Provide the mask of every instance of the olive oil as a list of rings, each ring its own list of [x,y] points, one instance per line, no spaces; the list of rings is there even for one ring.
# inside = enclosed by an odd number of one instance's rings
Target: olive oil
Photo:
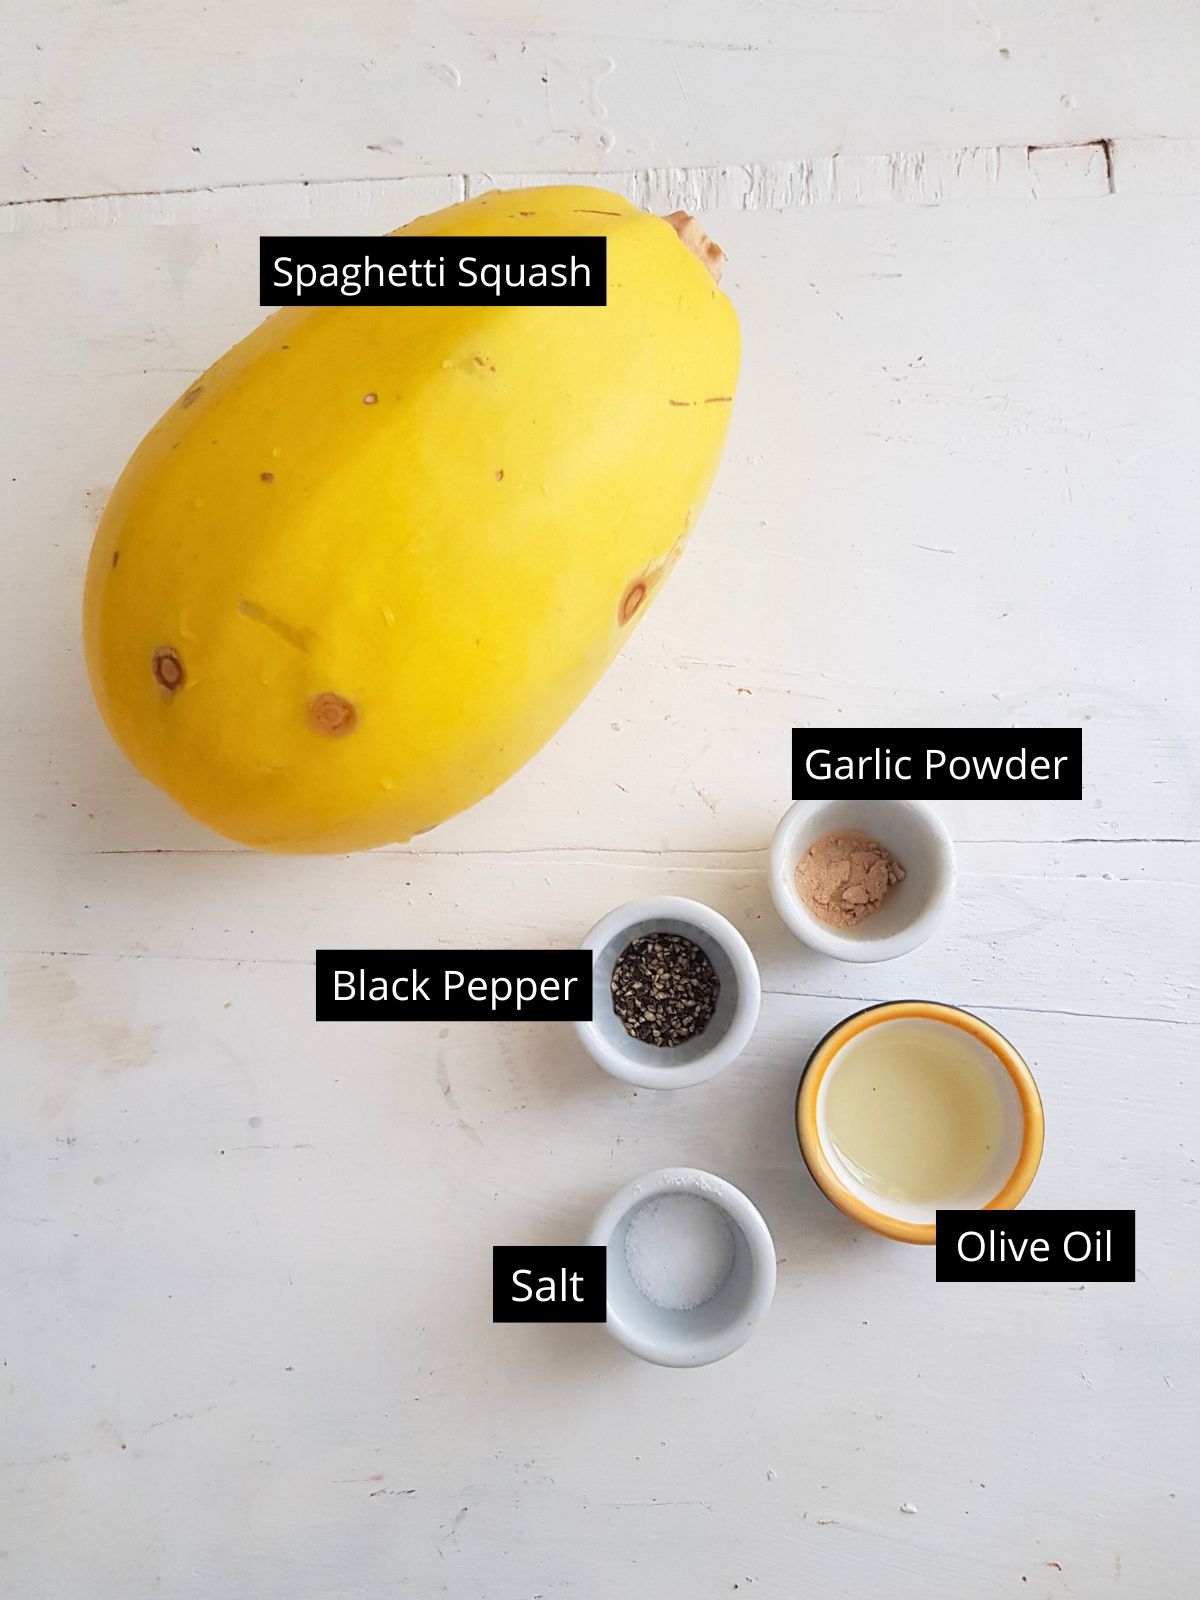
[[[824,1102],[827,1136],[835,1152],[863,1186],[886,1199],[918,1204],[970,1195],[991,1166],[1001,1133],[1001,1100],[978,1041],[956,1026],[915,1019],[898,1019],[869,1026],[842,1048],[829,1070]]]

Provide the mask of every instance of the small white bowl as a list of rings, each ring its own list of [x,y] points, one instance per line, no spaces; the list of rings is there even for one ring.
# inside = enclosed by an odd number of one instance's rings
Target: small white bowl
[[[744,938],[727,919],[701,903],[681,897],[662,897],[626,903],[608,914],[588,934],[580,947],[593,951],[593,1018],[574,1023],[582,1045],[598,1064],[615,1077],[643,1088],[672,1089],[689,1087],[713,1077],[742,1053],[754,1030],[761,1002],[761,982],[756,962]],[[720,990],[715,1013],[704,1032],[676,1047],[658,1047],[632,1038],[613,1009],[611,982],[615,964],[632,939],[654,932],[676,933],[692,941],[706,953],[720,981]]]
[[[769,868],[770,892],[780,916],[797,938],[819,952],[841,960],[857,962],[885,961],[908,953],[929,938],[949,906],[955,879],[955,855],[949,834],[937,811],[917,800],[832,800],[795,802],[783,816],[772,839]],[[794,878],[797,863],[813,843],[830,832],[857,828],[887,847],[904,869],[906,877],[892,888],[878,910],[850,929],[834,929],[814,916],[799,897]]]
[[[607,1202],[593,1223],[586,1243],[607,1249],[607,1330],[620,1344],[644,1360],[669,1367],[699,1367],[725,1358],[748,1340],[771,1306],[776,1284],[776,1258],[772,1238],[760,1213],[742,1192],[722,1178],[695,1168],[678,1167],[656,1170],[625,1186]],[[688,1311],[665,1309],[646,1297],[635,1285],[625,1258],[626,1232],[635,1213],[650,1200],[676,1194],[695,1194],[722,1211],[734,1234],[734,1254],[730,1274],[711,1299]]]

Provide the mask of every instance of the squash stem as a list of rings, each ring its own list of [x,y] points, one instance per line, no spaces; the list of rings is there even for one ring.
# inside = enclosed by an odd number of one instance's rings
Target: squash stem
[[[674,230],[682,243],[702,262],[716,283],[720,283],[726,254],[709,237],[691,215],[681,210],[669,214],[664,219]]]

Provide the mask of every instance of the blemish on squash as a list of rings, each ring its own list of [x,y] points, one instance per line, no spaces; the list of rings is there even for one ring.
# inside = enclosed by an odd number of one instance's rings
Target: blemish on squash
[[[475,354],[472,359],[476,365],[493,373],[497,370],[494,364],[489,363],[485,357],[479,354]]]
[[[179,403],[181,409],[187,408],[193,404],[195,400],[199,398],[203,391],[203,385],[198,383],[184,394]]]
[[[520,217],[527,218],[537,215],[534,211],[519,211],[518,214]]]
[[[168,696],[172,696],[183,686],[185,679],[185,672],[182,661],[173,647],[161,646],[155,649],[152,658],[152,669],[155,680]]]
[[[695,402],[687,400],[669,399],[668,403],[671,407],[684,408],[693,406]]]
[[[648,597],[655,592],[682,554],[687,538],[687,526],[685,521],[685,528],[667,552],[644,569],[642,573],[627,586],[618,608],[618,620],[621,625],[629,623],[645,604]]]
[[[306,714],[306,722],[310,730],[319,735],[332,738],[342,737],[352,732],[357,725],[358,715],[356,706],[343,696],[331,691],[325,691],[315,696],[309,701]]]
[[[723,395],[712,397],[705,398],[704,404],[725,403],[732,403],[733,396]]]
[[[622,597],[618,610],[619,624],[624,625],[630,622],[645,601],[648,591],[648,587],[645,579],[639,578],[628,587]]]
[[[119,563],[120,555],[119,549],[112,552],[111,563],[111,568],[115,569]]]
[[[504,478],[505,474],[503,469],[497,469],[493,475],[496,482],[502,482]]]
[[[620,217],[621,213],[609,210],[604,210],[592,208],[574,208],[576,214],[590,214],[615,217]]]
[[[363,396],[363,405],[375,405],[378,401],[378,395],[374,392],[369,392]]]
[[[315,636],[311,629],[297,628],[269,612],[263,607],[249,600],[241,600],[238,605],[238,613],[246,619],[267,627],[286,643],[301,652],[307,654]]]
[[[259,475],[261,481],[265,484],[269,484],[275,482],[275,476],[274,472],[268,471],[262,471]]]

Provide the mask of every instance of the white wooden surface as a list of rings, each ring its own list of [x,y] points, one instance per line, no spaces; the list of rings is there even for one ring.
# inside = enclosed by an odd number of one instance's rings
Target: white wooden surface
[[[15,1600],[309,1600],[750,1597],[945,1600],[1194,1596],[1197,1535],[1197,936],[1196,450],[1200,205],[1199,12],[1173,0],[557,3],[206,4],[36,0],[5,19],[0,264],[5,340],[0,609],[0,957],[0,1593]],[[727,462],[686,561],[619,664],[555,742],[501,794],[412,849],[342,860],[269,860],[225,847],[142,784],[111,747],[90,705],[77,642],[78,595],[92,526],[132,445],[189,377],[254,320],[256,234],[269,226],[380,231],[496,176],[589,172],[656,205],[693,204],[728,251],[746,358]],[[1133,1287],[936,1287],[929,1256],[858,1232],[813,1191],[795,1153],[790,1099],[810,1043],[859,1001],[913,993],[967,1003],[998,1023],[1033,1060],[1048,1110],[1048,1148],[1032,1204],[1136,1206],[1140,1271]],[[762,960],[766,993],[758,1037],[726,1077],[678,1097],[634,1095],[601,1078],[556,1027],[323,1027],[310,1022],[314,945],[571,942],[612,903],[656,889],[696,894],[735,917]],[[798,723],[1084,723],[1086,783],[1082,804],[947,806],[964,870],[954,921],[933,945],[878,971],[805,956],[776,924],[764,889],[764,845],[787,796],[787,727]],[[721,1367],[684,1375],[637,1364],[596,1330],[491,1326],[490,1245],[575,1239],[611,1187],[666,1160],[710,1165],[762,1206],[782,1258],[776,1307],[756,1341]]]

